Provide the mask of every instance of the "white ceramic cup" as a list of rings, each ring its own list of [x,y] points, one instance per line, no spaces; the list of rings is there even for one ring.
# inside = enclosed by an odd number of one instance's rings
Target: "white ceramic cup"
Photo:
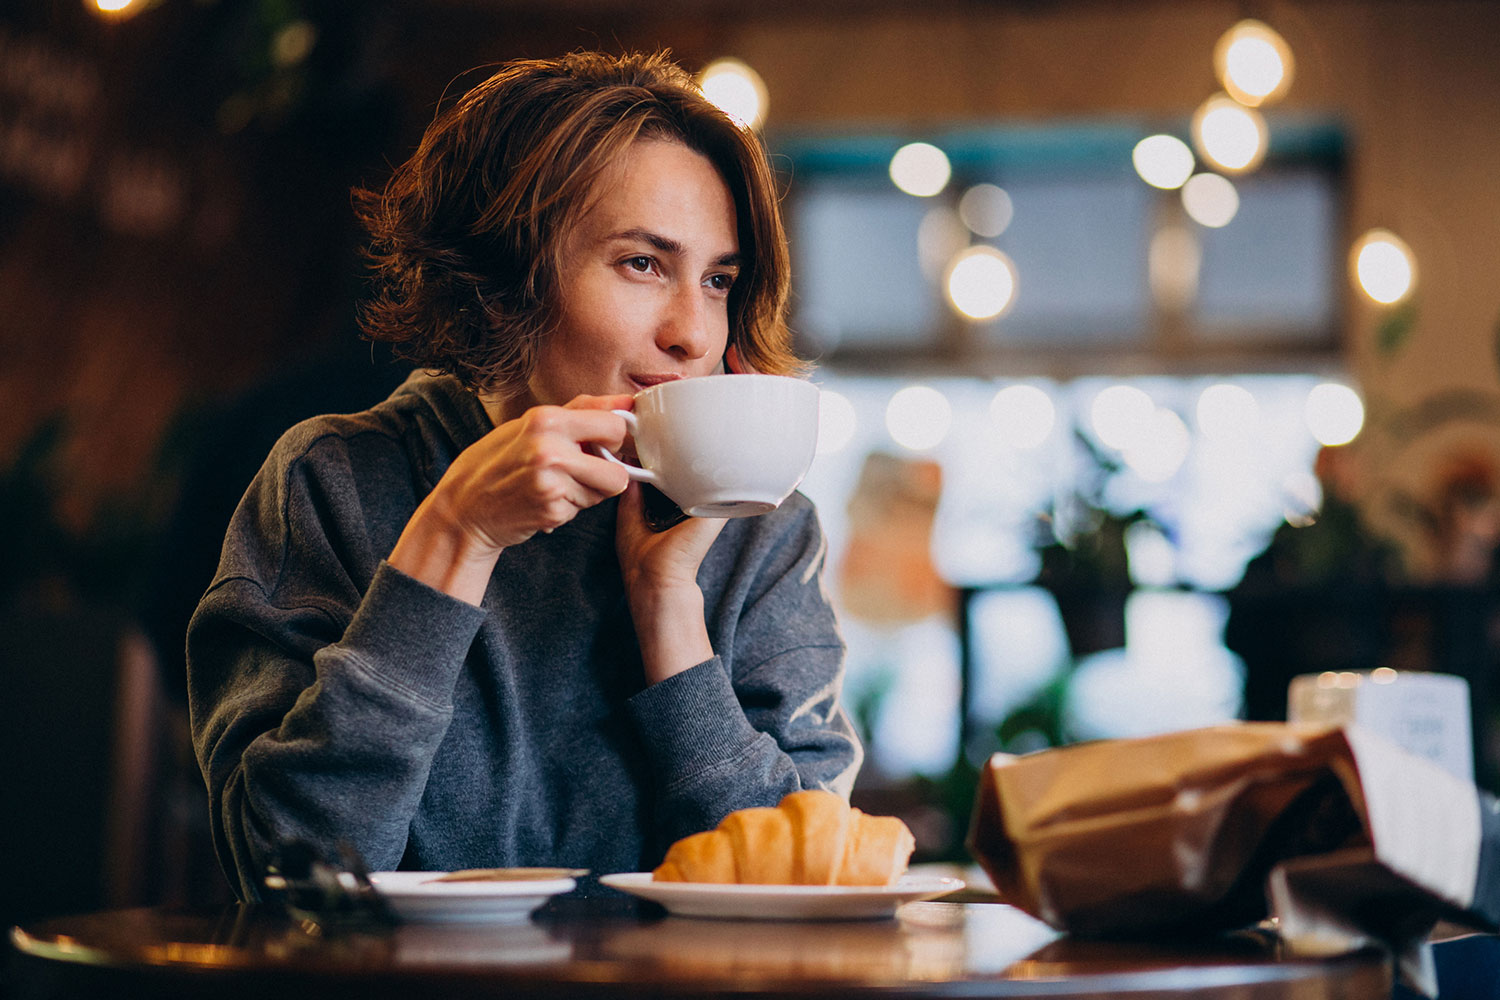
[[[819,391],[815,385],[797,378],[759,374],[724,374],[678,380],[655,385],[635,395],[634,411],[614,410],[627,421],[641,466],[629,465],[601,448],[601,455],[624,466],[632,479],[653,484],[690,516],[722,518],[750,516],[774,510],[797,488],[812,462],[817,442]]]

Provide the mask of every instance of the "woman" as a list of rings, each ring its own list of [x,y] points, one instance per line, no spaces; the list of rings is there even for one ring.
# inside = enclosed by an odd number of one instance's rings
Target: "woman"
[[[361,192],[356,204],[373,237],[376,290],[363,325],[426,369],[369,412],[300,423],[280,441],[232,519],[217,575],[188,628],[189,684],[195,747],[208,784],[217,852],[243,896],[254,898],[268,858],[285,841],[353,845],[372,869],[558,865],[613,871],[649,869],[674,839],[712,826],[726,813],[812,786],[848,794],[862,754],[839,702],[843,647],[821,584],[823,541],[814,510],[799,494],[771,514],[728,522],[692,519],[659,533],[646,527],[640,490],[596,451],[626,444],[622,410],[644,386],[722,369],[795,372],[784,320],[788,266],[773,184],[758,142],[703,99],[688,77],[661,56],[576,55],[507,65],[440,116],[381,193]]]

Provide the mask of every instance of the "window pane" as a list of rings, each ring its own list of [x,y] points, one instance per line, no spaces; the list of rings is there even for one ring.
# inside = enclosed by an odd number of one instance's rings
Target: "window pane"
[[[1199,334],[1205,341],[1220,342],[1272,334],[1324,341],[1335,320],[1336,271],[1339,255],[1333,243],[1337,232],[1336,202],[1331,175],[1313,170],[1263,172],[1236,180],[1241,207],[1227,227],[1201,230],[1202,258],[1196,315]]]
[[[1148,327],[1147,236],[1153,193],[1132,174],[1110,172],[1103,175],[1067,175],[1060,177],[1015,177],[1000,183],[1010,195],[1014,210],[1012,223],[995,243],[1012,257],[1018,273],[1017,296],[1010,312],[984,327],[987,335],[1006,342],[1127,342],[1141,340]]]
[[[824,351],[836,345],[908,345],[917,341],[930,341],[941,318],[935,293],[919,267],[917,236],[922,217],[934,203],[902,193],[886,182],[878,187],[824,183],[803,187],[790,221],[796,308],[796,327]]]

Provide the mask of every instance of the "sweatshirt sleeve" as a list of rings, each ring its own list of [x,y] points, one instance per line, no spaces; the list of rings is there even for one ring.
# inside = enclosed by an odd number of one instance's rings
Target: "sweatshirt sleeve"
[[[723,585],[705,585],[705,601],[714,601],[709,616],[716,657],[638,693],[629,707],[657,780],[658,835],[664,847],[680,837],[714,827],[730,810],[776,804],[784,794],[806,788],[824,788],[848,797],[864,753],[841,703],[845,648],[822,579],[826,545],[812,506],[798,495],[781,531],[749,530],[743,543],[714,550],[701,575]]]
[[[243,898],[256,899],[266,863],[279,843],[301,839],[316,844],[348,843],[374,870],[397,868],[434,757],[452,716],[454,685],[483,618],[483,611],[429,588],[374,557],[375,544],[350,525],[370,522],[359,498],[341,472],[349,443],[335,440],[319,443],[309,452],[323,457],[278,468],[273,459],[251,487],[230,525],[218,574],[189,625],[188,642],[190,706],[195,749],[208,787],[215,849]]]

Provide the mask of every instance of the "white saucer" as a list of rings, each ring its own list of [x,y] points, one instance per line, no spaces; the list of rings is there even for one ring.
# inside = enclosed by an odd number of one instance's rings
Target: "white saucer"
[[[370,881],[398,918],[409,921],[434,922],[518,922],[526,920],[531,912],[553,896],[573,890],[576,884],[574,878],[557,878],[523,881],[438,881],[445,872],[388,871],[371,873]]]
[[[603,884],[663,905],[672,915],[757,920],[840,920],[889,918],[902,903],[935,898],[965,888],[962,879],[905,875],[892,886],[830,886],[718,884],[654,881],[650,872],[605,875],[599,879]]]

